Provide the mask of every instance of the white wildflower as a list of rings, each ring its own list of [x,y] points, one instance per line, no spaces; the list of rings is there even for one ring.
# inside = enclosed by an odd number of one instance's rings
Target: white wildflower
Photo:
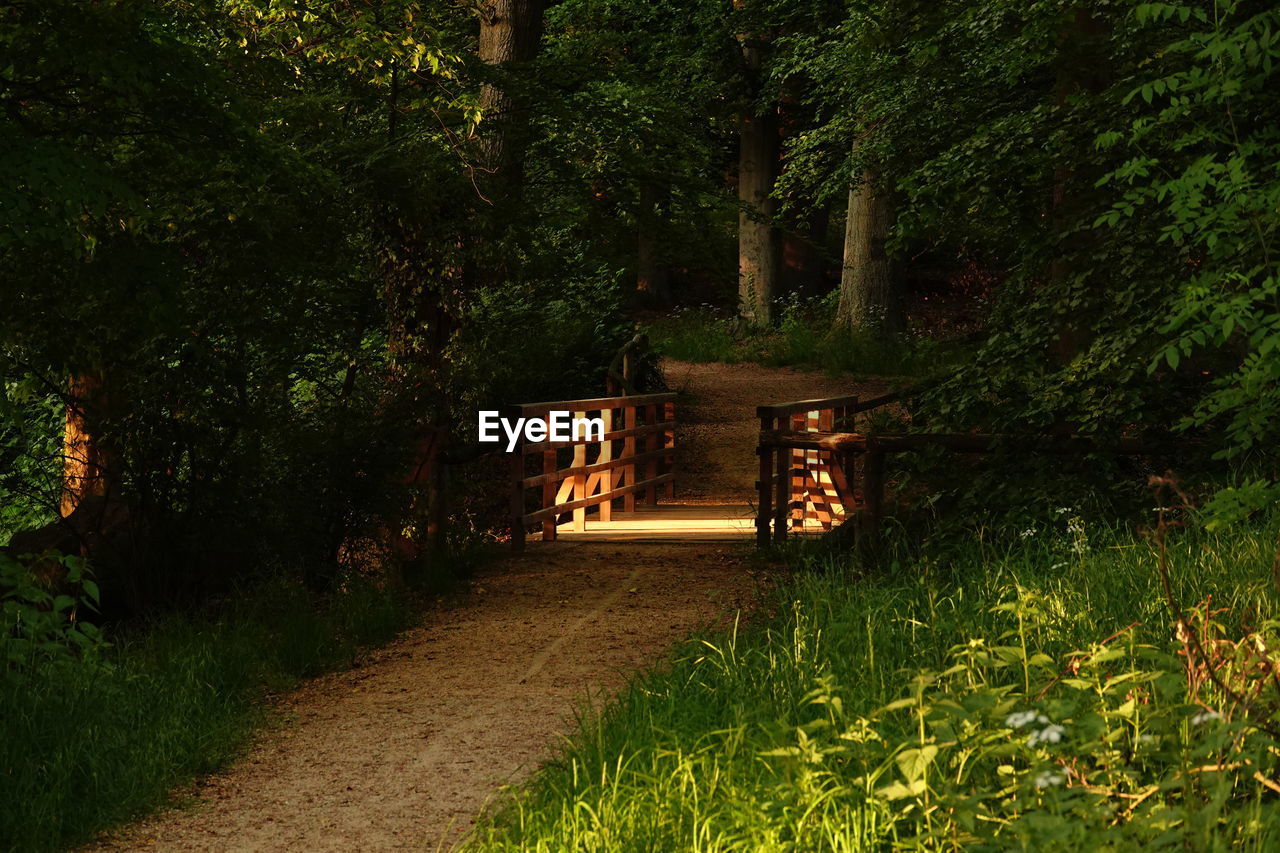
[[[1020,537],[1024,539],[1029,538],[1035,535],[1037,531],[1033,526],[1024,530],[1020,532]]]
[[[1050,771],[1043,771],[1036,776],[1034,780],[1035,787],[1038,789],[1043,789],[1062,785],[1066,778],[1061,774]]]
[[[1067,562],[1061,562],[1053,564],[1050,568],[1050,572],[1051,571],[1062,568],[1067,566]]]
[[[1154,735],[1146,733],[1138,735],[1138,742],[1141,744],[1148,745],[1157,743],[1159,739]]]
[[[1038,714],[1036,711],[1028,710],[1009,714],[1005,719],[1005,725],[1015,729],[1023,727],[1037,721]]]
[[[1038,744],[1054,744],[1060,742],[1065,734],[1065,728],[1057,724],[1052,724],[1036,732],[1033,732],[1027,741],[1028,746],[1035,746]]]
[[[1210,721],[1221,719],[1221,714],[1215,711],[1209,710],[1204,710],[1193,715],[1190,721],[1194,726],[1199,726]]]

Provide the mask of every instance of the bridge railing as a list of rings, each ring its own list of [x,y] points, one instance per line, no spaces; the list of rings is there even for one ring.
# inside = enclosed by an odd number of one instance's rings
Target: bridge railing
[[[760,407],[761,433],[757,452],[760,458],[759,503],[756,524],[758,545],[785,539],[789,527],[802,529],[812,519],[828,530],[859,512],[858,535],[876,541],[884,508],[886,455],[937,447],[954,453],[977,454],[1010,451],[1071,455],[1098,453],[1127,456],[1155,456],[1186,451],[1202,445],[1195,439],[1163,437],[965,433],[857,433],[856,415],[904,399],[914,392],[909,391],[862,401],[849,397],[805,401]]]
[[[637,496],[647,504],[657,504],[660,487],[667,499],[674,497],[675,465],[675,394],[664,393],[523,404],[512,407],[506,417],[545,420],[550,434],[550,412],[569,411],[573,418],[601,418],[604,427],[602,436],[586,434],[567,441],[521,442],[512,450],[510,467],[512,546],[522,548],[530,526],[540,525],[543,540],[554,540],[561,516],[570,515],[575,532],[586,530],[588,509],[597,508],[597,521],[610,522],[614,500],[622,499],[624,511],[634,511]]]
[[[789,529],[804,529],[811,524],[827,531],[842,523],[858,508],[878,517],[883,483],[883,454],[870,452],[861,461],[861,489],[857,454],[837,452],[814,443],[798,440],[788,444],[775,441],[774,436],[817,433],[854,432],[857,415],[901,400],[902,394],[890,394],[863,401],[857,395],[797,401],[757,407],[761,436],[757,451],[759,458],[758,499],[756,523],[757,541],[761,546],[785,539]]]

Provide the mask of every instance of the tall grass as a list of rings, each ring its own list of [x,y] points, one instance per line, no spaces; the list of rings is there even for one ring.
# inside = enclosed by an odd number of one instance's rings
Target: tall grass
[[[31,851],[60,849],[163,802],[172,788],[229,760],[260,718],[263,692],[284,690],[301,678],[350,663],[360,647],[385,642],[409,623],[410,609],[404,595],[358,582],[321,607],[298,587],[275,583],[256,588],[218,617],[171,616],[119,638],[101,659],[62,659],[26,672],[0,673],[0,765],[0,850]]]
[[[762,623],[690,642],[669,666],[641,677],[600,715],[586,716],[558,759],[546,766],[475,833],[472,849],[537,851],[983,849],[1070,850],[1164,848],[1268,850],[1280,843],[1280,815],[1275,795],[1244,772],[1188,778],[1188,767],[1213,766],[1215,750],[1237,750],[1235,761],[1274,775],[1275,757],[1268,742],[1242,754],[1251,737],[1242,721],[1192,716],[1205,695],[1190,696],[1150,543],[1119,529],[1088,529],[1060,517],[999,545],[984,537],[860,578],[849,558],[807,555]],[[1248,633],[1277,614],[1277,595],[1269,579],[1276,543],[1274,523],[1218,535],[1186,530],[1170,544],[1170,575],[1175,595],[1189,604],[1211,595],[1225,630]],[[1062,743],[1037,743],[1012,722],[1025,709],[1062,725]]]

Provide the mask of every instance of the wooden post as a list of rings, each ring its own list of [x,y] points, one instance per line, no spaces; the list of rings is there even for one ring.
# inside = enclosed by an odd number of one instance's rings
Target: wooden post
[[[872,543],[879,538],[880,524],[883,512],[885,465],[885,451],[875,448],[874,441],[869,439],[867,451],[864,462],[864,522],[863,531]]]
[[[586,498],[587,475],[575,474],[573,478],[573,500],[578,501]],[[571,465],[575,468],[586,465],[587,445],[583,443],[574,445]],[[572,510],[573,526],[575,532],[584,532],[586,528],[586,507],[580,507]],[[574,420],[586,418],[586,411],[576,411],[572,415]]]
[[[804,496],[804,471],[809,467],[809,451],[791,449],[790,470],[787,471],[787,479],[791,484],[791,500],[786,503],[791,507],[791,527],[804,530],[805,503]],[[809,412],[804,411],[791,416],[791,429],[798,433],[808,433]]]
[[[663,460],[667,472],[674,473],[676,469],[676,459],[674,454],[675,438],[675,402],[669,402],[664,404],[663,418],[670,431],[663,433],[664,448],[673,451],[669,460]],[[673,478],[665,484],[665,498],[670,501],[674,501],[675,495],[675,482]]]
[[[770,540],[770,527],[772,511],[774,451],[772,447],[761,444],[756,448],[759,457],[758,502],[756,521],[756,539],[758,547],[766,547]],[[773,429],[774,419],[769,415],[760,415],[761,435]]]
[[[635,464],[630,464],[621,468],[626,478],[626,485],[633,489],[624,495],[624,511],[630,513],[635,512],[636,496],[634,487],[637,482],[637,472]],[[624,430],[634,430],[637,426],[637,407],[633,405],[624,405]],[[623,454],[625,458],[633,459],[636,454],[637,443],[634,435],[627,435],[623,441]]]
[[[600,448],[597,458],[597,462],[608,462],[612,460],[613,441],[605,438],[600,444]],[[613,470],[607,470],[600,473],[600,490],[602,494],[612,491],[614,482]],[[613,408],[605,408],[600,412],[605,435],[613,430]],[[612,506],[612,501],[604,501],[599,506],[599,517],[601,522],[611,522]]]
[[[542,457],[542,474],[554,474],[558,469],[557,450],[543,450]],[[559,483],[549,481],[542,486],[542,508],[555,505]],[[557,520],[554,515],[542,521],[543,541],[555,541],[557,532]]]
[[[645,446],[646,452],[652,452],[658,450],[661,437],[657,432],[650,432],[645,435]],[[645,425],[658,425],[658,405],[650,404],[645,407]],[[656,477],[658,468],[657,460],[651,458],[645,465],[644,479],[649,480]],[[645,503],[652,506],[657,504],[657,491],[655,486],[650,485],[645,488]]]
[[[523,550],[525,543],[525,528],[524,524],[525,506],[525,495],[524,480],[525,476],[524,455],[524,447],[522,443],[512,450],[510,458],[511,504],[510,509],[511,517],[511,542],[513,550],[518,551]]]
[[[793,452],[790,448],[779,448],[775,454],[775,475],[774,479],[775,497],[773,510],[774,516],[773,538],[775,542],[782,542],[786,539],[789,514],[789,504],[791,488],[791,464]],[[779,417],[779,424],[784,420]]]

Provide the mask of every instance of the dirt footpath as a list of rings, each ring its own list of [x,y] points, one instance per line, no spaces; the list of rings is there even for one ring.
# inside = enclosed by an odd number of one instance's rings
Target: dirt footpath
[[[95,849],[344,851],[448,848],[470,828],[473,819],[503,784],[518,781],[549,754],[580,701],[621,687],[626,674],[651,664],[688,633],[751,603],[753,585],[735,545],[532,543],[527,556],[501,562],[474,580],[464,602],[433,612],[426,623],[370,657],[357,669],[317,678],[279,703],[281,723],[263,732],[241,761],[184,793],[190,804],[132,826]]]
[[[122,829],[90,849],[106,850],[223,851],[255,850],[358,851],[450,848],[504,785],[519,781],[550,755],[584,700],[599,701],[623,685],[629,673],[651,666],[693,630],[730,620],[753,603],[759,585],[745,566],[750,540],[738,543],[531,543],[525,554],[498,561],[469,584],[469,593],[432,610],[421,625],[370,656],[356,669],[317,678],[278,701],[278,724],[261,731],[240,761],[175,797],[183,805]],[[755,405],[862,391],[818,374],[753,366],[671,364],[665,366],[671,387],[686,393],[680,428],[681,464],[699,489],[677,497],[691,502],[748,503],[755,474]]]
[[[883,382],[852,383],[847,379],[832,378],[820,372],[791,368],[768,368],[753,364],[687,363],[667,360],[662,366],[670,388],[684,395],[678,412],[677,442],[680,470],[678,503],[733,504],[754,503],[756,496],[754,484],[758,475],[755,453],[759,429],[756,407],[762,405],[856,394],[869,399],[885,392],[888,386]]]

